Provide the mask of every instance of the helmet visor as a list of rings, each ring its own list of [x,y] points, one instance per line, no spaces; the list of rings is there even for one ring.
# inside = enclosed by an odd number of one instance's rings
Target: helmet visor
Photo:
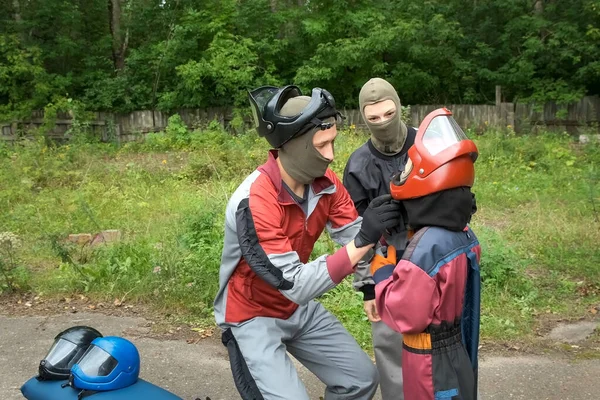
[[[55,341],[48,354],[45,359],[48,364],[52,365],[55,370],[69,370],[77,361],[79,353],[81,350],[78,346],[71,342],[61,338]]]
[[[255,124],[258,128],[260,122],[262,118],[262,114],[267,103],[271,99],[275,96],[280,89],[276,87],[268,86],[264,86],[250,92],[250,95],[252,107],[252,111]]]
[[[427,151],[433,156],[438,154],[455,144],[463,140],[467,140],[466,136],[462,130],[451,116],[445,115],[441,115],[432,119],[423,136],[422,142]]]
[[[83,356],[78,364],[82,372],[88,377],[99,376],[108,376],[114,369],[117,365],[118,361],[110,355],[110,354],[99,347],[93,345],[88,348],[88,352]]]

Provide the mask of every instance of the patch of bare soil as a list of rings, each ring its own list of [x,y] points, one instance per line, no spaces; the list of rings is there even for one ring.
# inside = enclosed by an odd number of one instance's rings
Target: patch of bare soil
[[[486,355],[496,355],[500,356],[519,355],[527,354],[532,355],[550,355],[572,359],[600,359],[600,316],[598,312],[593,313],[591,311],[586,318],[571,319],[552,314],[544,314],[538,315],[536,327],[532,333],[527,337],[515,340],[497,341],[482,341],[480,344],[480,351]],[[597,324],[597,328],[588,336],[585,339],[570,343],[552,338],[550,334],[558,325],[572,325],[581,323],[586,321]]]
[[[65,313],[92,312],[113,316],[141,317],[148,321],[146,325],[127,332],[130,336],[153,338],[160,340],[184,340],[190,344],[196,344],[203,340],[219,340],[218,329],[213,326],[198,326],[174,321],[173,315],[157,311],[146,305],[138,303],[130,303],[116,299],[111,302],[99,302],[80,294],[67,297],[46,298],[33,294],[0,295],[0,314],[14,316],[47,316]],[[480,354],[504,356],[529,354],[534,355],[551,355],[573,359],[600,359],[600,327],[584,340],[574,343],[566,343],[551,339],[548,336],[552,329],[561,324],[589,321],[595,322],[600,325],[600,305],[598,305],[595,313],[590,312],[587,318],[569,319],[553,314],[539,314],[535,330],[527,337],[515,340],[497,341],[480,341]]]
[[[94,300],[84,295],[79,294],[66,297],[45,297],[30,293],[18,293],[14,294],[0,294],[0,314],[11,316],[49,316],[57,314],[87,312],[119,317],[136,317],[143,318],[147,321],[146,326],[134,329],[127,333],[133,336],[152,338],[163,340],[184,340],[190,344],[197,343],[202,340],[215,336],[215,327],[209,326],[198,327],[193,325],[174,321],[171,315],[159,312],[146,305],[138,303],[129,303],[118,298],[107,302]]]

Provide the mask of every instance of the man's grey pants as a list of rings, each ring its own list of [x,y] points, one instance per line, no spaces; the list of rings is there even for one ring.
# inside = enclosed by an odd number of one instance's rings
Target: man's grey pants
[[[394,331],[383,322],[372,322],[372,338],[377,367],[380,377],[380,387],[383,400],[404,400],[403,388],[402,365],[402,347],[403,343],[402,336],[399,332]]]
[[[286,320],[274,318],[258,317],[226,330],[223,335],[223,341],[229,352],[232,371],[237,388],[244,400],[309,400],[309,396],[287,352],[291,354],[322,381],[326,385],[325,400],[370,400],[375,394],[379,380],[377,370],[368,356],[334,316],[330,313],[318,302],[312,301],[307,304],[299,307],[291,317]]]

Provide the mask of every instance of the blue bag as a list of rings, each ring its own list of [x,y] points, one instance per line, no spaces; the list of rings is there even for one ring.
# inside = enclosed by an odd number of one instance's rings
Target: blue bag
[[[96,392],[90,395],[85,397],[85,400],[131,400],[135,399],[152,400],[182,400],[181,398],[153,384],[142,379],[138,379],[136,383],[124,388],[116,390]],[[78,396],[81,391],[68,386],[63,388],[62,385],[68,381],[39,381],[34,377],[26,382],[20,389],[24,397],[29,400],[77,400]]]

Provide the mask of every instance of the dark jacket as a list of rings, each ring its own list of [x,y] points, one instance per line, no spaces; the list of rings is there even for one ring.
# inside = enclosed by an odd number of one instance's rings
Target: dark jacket
[[[371,201],[378,196],[390,193],[389,185],[393,175],[403,171],[408,159],[408,150],[414,143],[417,131],[412,127],[408,127],[406,141],[400,152],[393,156],[384,155],[375,148],[370,139],[350,155],[344,171],[343,183],[350,195],[358,212],[361,217]],[[355,275],[354,288],[363,292],[365,301],[375,299],[374,284],[367,265],[363,262],[358,265]],[[384,235],[385,244],[392,244],[396,247],[399,258],[407,244],[406,230],[402,229],[392,235]]]

